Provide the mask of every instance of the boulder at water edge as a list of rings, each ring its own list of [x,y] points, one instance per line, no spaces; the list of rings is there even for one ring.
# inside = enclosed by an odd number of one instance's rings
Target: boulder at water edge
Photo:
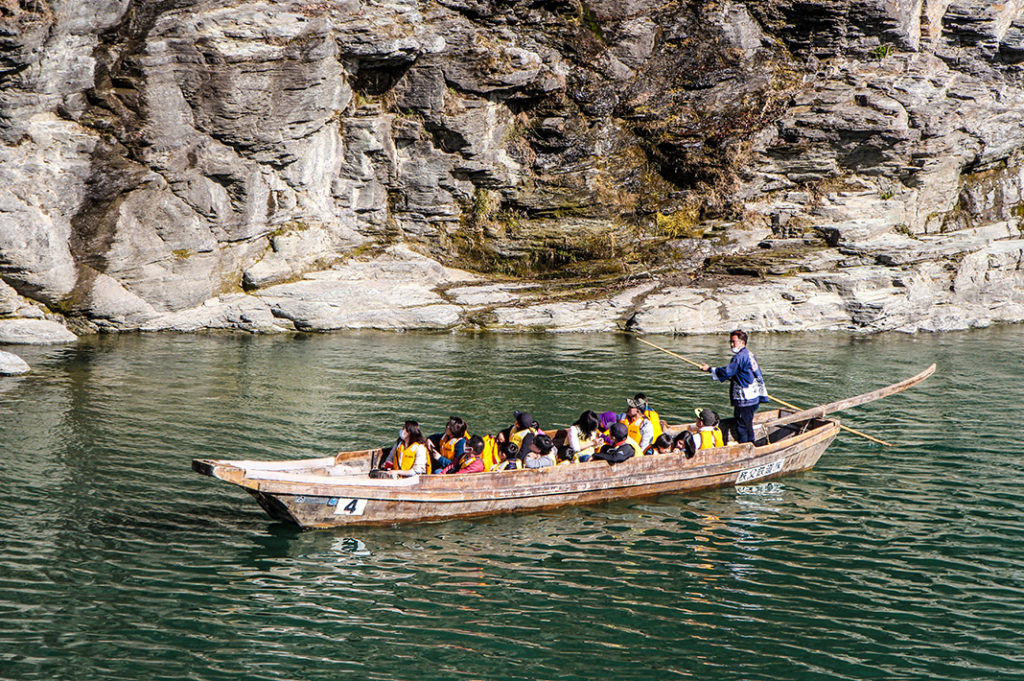
[[[0,351],[0,375],[17,375],[26,373],[30,371],[29,365],[22,359],[16,355],[8,352]]]
[[[0,320],[0,343],[17,344],[34,344],[38,345],[73,342],[77,340],[77,336],[62,325],[53,321],[42,319],[33,319],[18,318]]]

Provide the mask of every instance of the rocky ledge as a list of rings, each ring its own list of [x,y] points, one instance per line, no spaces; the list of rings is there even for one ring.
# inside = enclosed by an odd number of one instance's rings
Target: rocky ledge
[[[0,322],[1,342],[63,342],[87,332],[237,330],[266,333],[364,328],[594,331],[627,328],[650,332],[702,333],[742,326],[755,330],[845,329],[865,332],[957,329],[1024,320],[1024,3],[971,0],[769,0],[493,2],[489,0],[159,0],[0,2]]]
[[[692,278],[638,276],[601,282],[533,282],[494,279],[447,267],[404,246],[391,246],[376,256],[357,259],[255,292],[227,294],[210,299],[194,309],[153,315],[142,321],[115,317],[92,323],[100,330],[121,329],[134,325],[144,331],[241,331],[255,333],[320,332],[344,329],[549,331],[586,332],[628,329],[642,332],[688,334],[723,332],[739,326],[754,331],[844,330],[857,332],[958,330],[1024,319],[1024,272],[1020,239],[1007,238],[1010,228],[994,226],[952,236],[914,238],[893,234],[853,248],[830,249],[800,240],[766,241],[758,276],[728,273],[730,266],[742,270],[752,267],[750,256],[737,261],[738,265],[718,264],[723,273],[707,271]],[[39,329],[23,329],[20,336],[4,330],[16,320],[0,320],[0,342],[21,342]],[[48,336],[30,342],[58,342],[72,335]],[[28,319],[19,324],[47,323],[59,329],[55,323]]]

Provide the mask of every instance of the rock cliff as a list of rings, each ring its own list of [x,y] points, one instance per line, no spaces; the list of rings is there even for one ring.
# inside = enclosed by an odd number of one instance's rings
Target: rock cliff
[[[371,327],[602,330],[625,326],[649,332],[699,333],[730,329],[942,330],[1024,320],[1024,1],[942,0],[543,0],[500,2],[489,0],[0,0],[0,318],[66,322],[76,331],[236,329],[261,332]]]

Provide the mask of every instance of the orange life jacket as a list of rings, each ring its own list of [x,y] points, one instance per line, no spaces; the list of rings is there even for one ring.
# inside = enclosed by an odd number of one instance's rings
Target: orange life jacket
[[[627,425],[628,433],[628,437],[636,443],[639,443],[641,439],[641,427],[645,418],[642,414],[633,422],[629,422],[627,418],[625,417],[619,422]]]

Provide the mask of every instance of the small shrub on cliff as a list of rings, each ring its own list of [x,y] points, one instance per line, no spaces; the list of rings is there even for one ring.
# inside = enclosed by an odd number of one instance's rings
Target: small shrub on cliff
[[[919,240],[919,237],[913,231],[909,225],[905,223],[901,223],[894,226],[894,231],[900,234],[902,234],[912,239]]]
[[[696,206],[688,206],[667,215],[660,212],[655,213],[655,229],[658,236],[663,236],[670,239],[681,238],[699,238],[703,236],[705,231],[700,222],[700,209]]]
[[[892,44],[882,44],[875,47],[872,54],[877,61],[882,62],[896,51]]]

